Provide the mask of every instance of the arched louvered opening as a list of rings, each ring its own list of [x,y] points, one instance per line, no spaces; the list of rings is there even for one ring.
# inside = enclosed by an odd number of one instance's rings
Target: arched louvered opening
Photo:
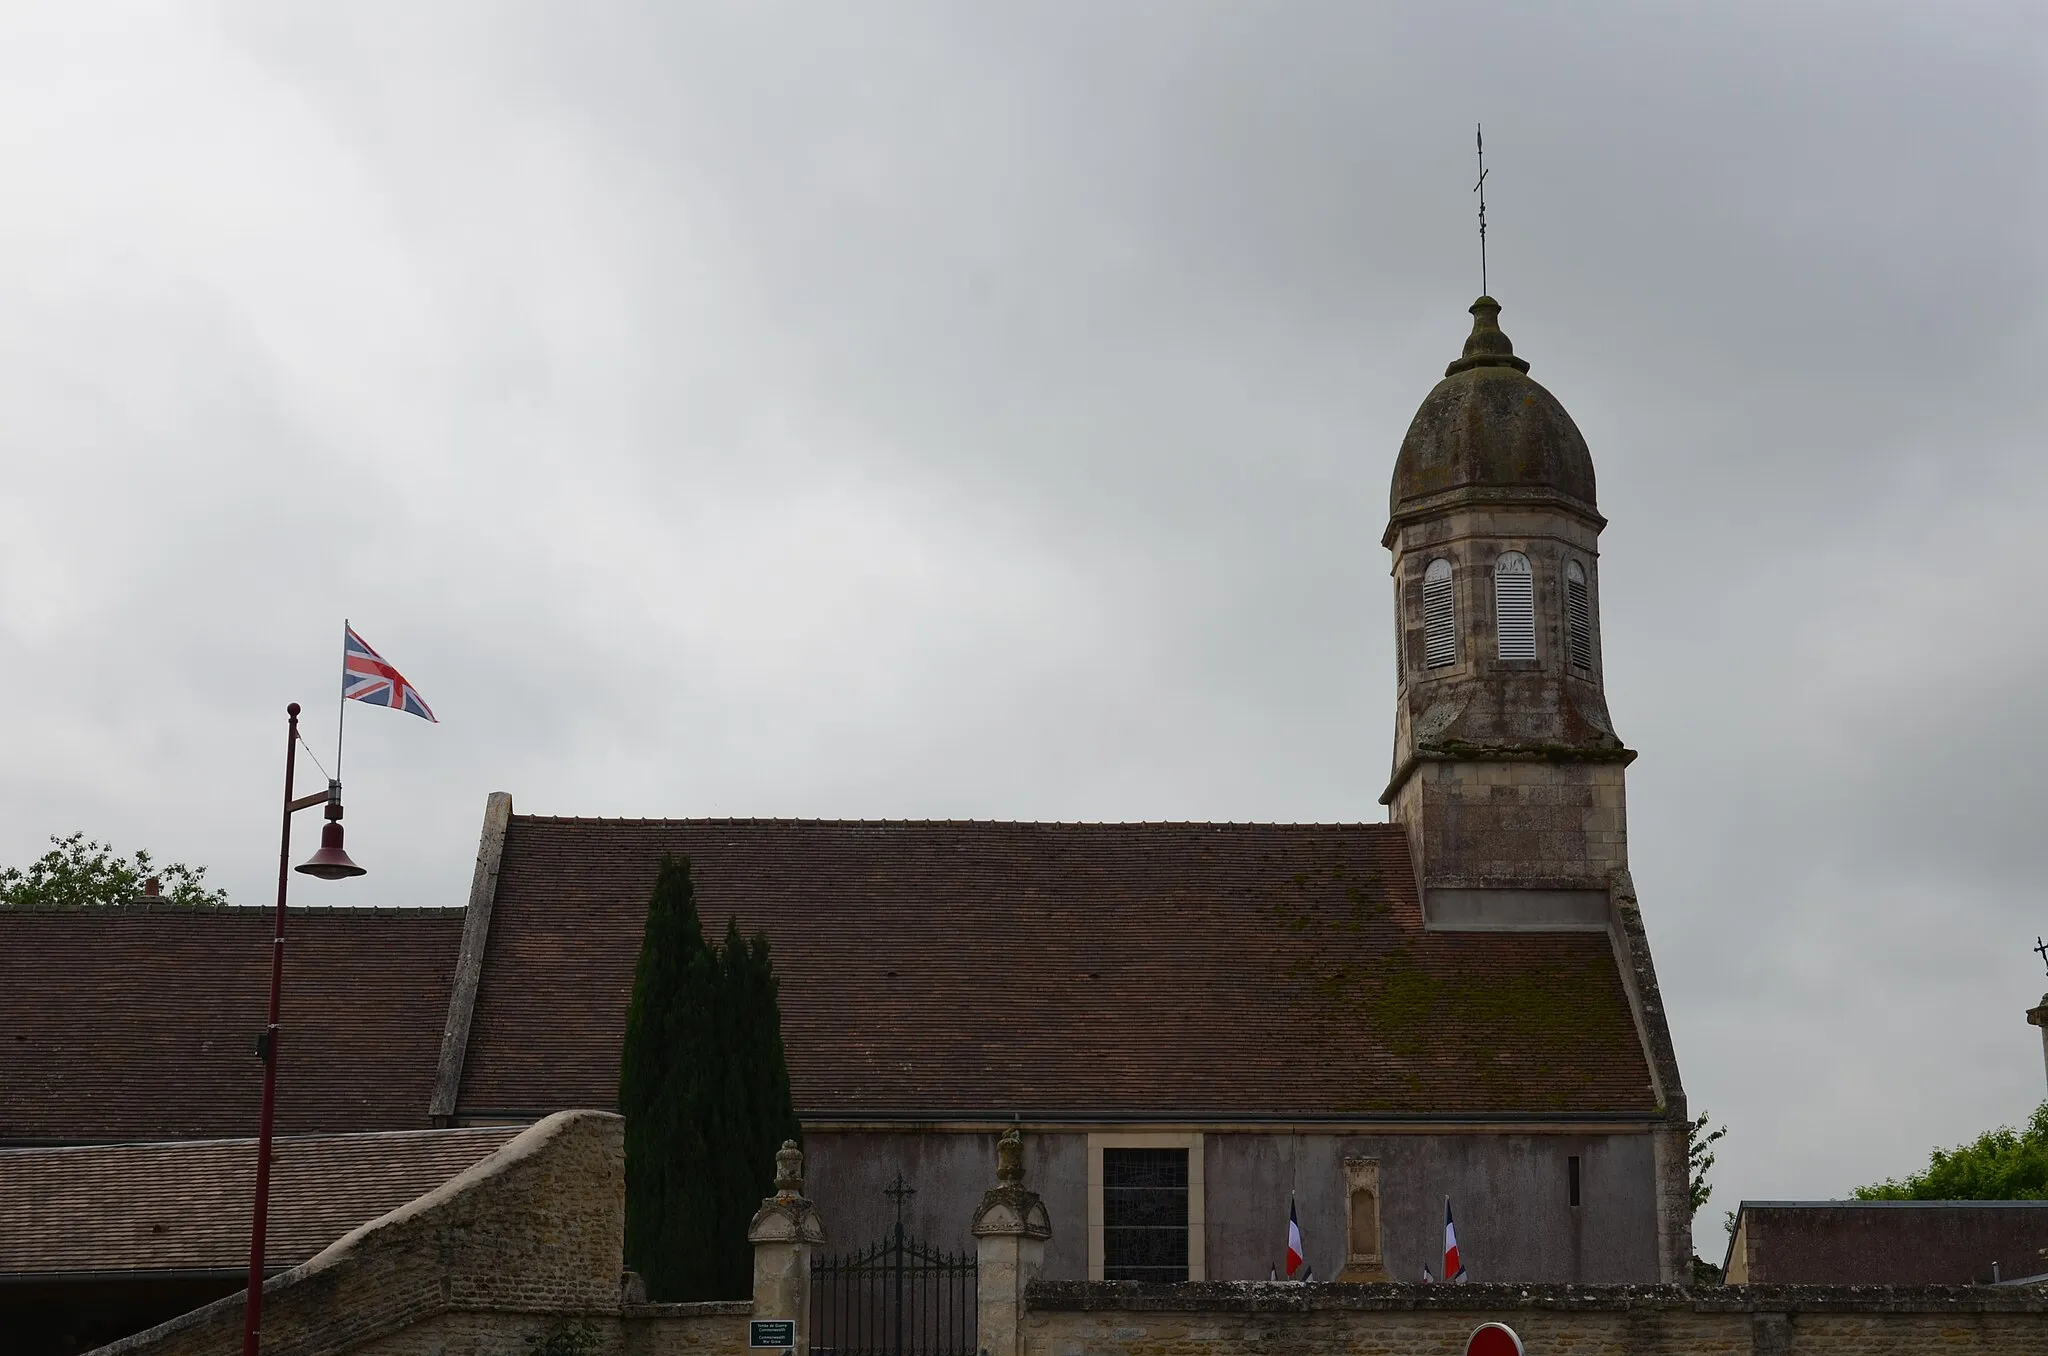
[[[1457,632],[1451,563],[1444,557],[1429,562],[1425,570],[1423,583],[1424,663],[1426,668],[1435,669],[1455,665],[1457,658]]]
[[[1397,576],[1395,583],[1395,605],[1393,618],[1395,625],[1394,646],[1396,662],[1396,683],[1403,681],[1406,675],[1405,656],[1405,592]]]
[[[1501,554],[1496,560],[1495,587],[1498,657],[1504,661],[1534,660],[1536,656],[1533,575],[1529,558],[1520,552],[1510,551]]]
[[[1593,663],[1592,626],[1590,612],[1590,599],[1586,572],[1577,561],[1570,561],[1566,569],[1566,620],[1570,663],[1576,669],[1590,672]]]

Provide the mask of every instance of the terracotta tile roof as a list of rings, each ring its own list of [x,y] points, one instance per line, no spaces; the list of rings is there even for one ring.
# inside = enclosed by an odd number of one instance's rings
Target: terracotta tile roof
[[[0,1275],[139,1270],[231,1270],[247,1267],[255,1153],[253,1138],[0,1150]],[[275,1266],[297,1265],[352,1229],[436,1187],[504,1145],[525,1127],[500,1127],[287,1138],[275,1142],[266,1259]]]
[[[613,1105],[623,1024],[649,890],[662,852],[689,854],[708,932],[732,917],[770,935],[775,949],[795,1101],[805,1116],[1113,1116],[1648,1115],[1655,1110],[1648,1070],[1606,935],[1424,933],[1403,832],[1389,825],[1055,824],[970,822],[620,821],[513,816],[507,835],[459,1105],[470,1116]]]
[[[261,1067],[252,1050],[266,1016],[272,915],[266,908],[181,910],[160,906],[78,911],[0,911],[0,1143],[216,1137],[253,1131],[260,1107]],[[462,924],[461,910],[294,909],[288,918],[278,1123],[280,1133],[424,1128]]]

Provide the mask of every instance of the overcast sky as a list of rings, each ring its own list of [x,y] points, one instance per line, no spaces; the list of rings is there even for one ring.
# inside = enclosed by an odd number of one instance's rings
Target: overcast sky
[[[70,829],[204,865],[242,903],[269,897],[284,703],[298,698],[328,758],[343,615],[417,683],[443,724],[357,707],[347,747],[350,846],[372,875],[295,887],[301,903],[461,904],[486,793],[508,789],[520,810],[579,815],[1378,820],[1394,715],[1385,492],[1402,431],[1464,336],[1477,283],[1472,125],[1487,125],[1492,275],[1506,331],[1586,432],[1600,473],[1608,698],[1631,768],[1632,858],[1692,1103],[1731,1125],[1697,1237],[1712,1258],[1737,1199],[1833,1196],[2031,1109],[2045,1091],[2040,1040],[2022,1016],[2048,983],[2031,945],[2048,927],[2043,607],[2045,10],[2035,3],[1840,4],[756,3],[10,6],[0,27],[0,465],[0,862],[23,862]]]

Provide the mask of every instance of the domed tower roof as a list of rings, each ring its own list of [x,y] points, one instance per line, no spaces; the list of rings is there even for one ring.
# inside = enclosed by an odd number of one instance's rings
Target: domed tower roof
[[[1483,295],[1469,308],[1475,323],[1462,353],[1419,407],[1400,448],[1392,482],[1390,512],[1394,522],[1452,504],[1482,501],[1551,502],[1579,511],[1599,525],[1592,460],[1584,438],[1563,406],[1547,389],[1526,375],[1530,364],[1514,354],[1512,343],[1498,326],[1499,303]]]

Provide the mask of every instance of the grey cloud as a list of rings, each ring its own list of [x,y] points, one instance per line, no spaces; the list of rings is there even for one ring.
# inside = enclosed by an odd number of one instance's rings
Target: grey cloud
[[[350,728],[350,843],[375,874],[306,898],[443,904],[461,899],[484,792],[553,812],[1293,819],[1377,817],[1392,718],[1385,484],[1406,421],[1461,341],[1476,280],[1470,125],[1488,124],[1494,284],[1506,329],[1589,435],[1609,516],[1603,583],[1611,707],[1633,746],[1633,852],[1693,1100],[1731,1121],[1715,1200],[1833,1193],[2026,1110],[2042,1091],[2031,1003],[2042,724],[2029,680],[2047,658],[2034,582],[2040,502],[2042,18],[2036,6],[1294,5],[518,5],[197,10],[102,27],[70,10],[10,14],[0,94],[13,207],[0,225],[0,388],[10,415],[0,507],[0,860],[74,827],[208,864],[240,899],[265,896],[281,704],[305,699],[325,757],[339,619],[348,614],[437,704],[440,728],[364,711]]]

